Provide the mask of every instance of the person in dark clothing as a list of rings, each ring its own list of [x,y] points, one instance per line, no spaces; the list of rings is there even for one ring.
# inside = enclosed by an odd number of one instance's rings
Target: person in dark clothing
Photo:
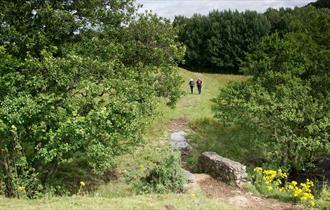
[[[196,82],[198,90],[198,93],[201,94],[202,86],[203,81],[199,78],[198,79]]]
[[[193,90],[195,83],[194,85],[194,80],[192,79],[190,79],[189,84],[191,92],[191,94],[193,94]]]

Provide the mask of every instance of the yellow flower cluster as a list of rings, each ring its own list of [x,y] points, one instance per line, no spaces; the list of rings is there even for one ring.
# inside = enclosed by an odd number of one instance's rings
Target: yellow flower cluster
[[[287,174],[280,169],[276,171],[277,170],[265,170],[260,167],[257,167],[253,170],[257,173],[262,176],[262,179],[264,183],[268,185],[273,185],[274,183],[277,187],[278,186],[283,182],[280,180],[287,177]]]
[[[266,170],[260,167],[257,167],[253,170],[256,172],[257,176],[261,178],[261,183],[257,183],[260,184],[266,185],[267,188],[266,188],[268,192],[273,192],[271,191],[278,190],[279,192],[283,192],[290,193],[294,199],[295,199],[306,205],[313,206],[315,206],[315,199],[313,194],[312,193],[311,189],[314,185],[312,181],[308,180],[304,183],[299,184],[295,181],[293,181],[283,186],[281,180],[287,178],[287,174],[280,169],[276,171],[277,170]],[[279,187],[282,186],[284,187]]]
[[[296,198],[300,200],[300,202],[311,206],[315,206],[315,199],[313,193],[312,195],[311,187],[315,186],[314,185],[313,182],[308,179],[307,180],[305,183],[301,183],[298,185],[299,184],[295,181],[290,182],[290,183],[285,186],[286,191],[292,194],[294,198]]]

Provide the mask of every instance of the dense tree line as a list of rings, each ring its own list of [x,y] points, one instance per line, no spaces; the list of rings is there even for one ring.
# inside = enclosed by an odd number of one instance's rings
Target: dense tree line
[[[137,15],[133,0],[115,0],[107,1],[93,0],[75,1],[57,0],[41,1],[37,0],[25,1],[6,1],[1,1],[0,21],[0,192],[10,197],[19,196],[19,187],[24,187],[28,196],[32,197],[44,192],[62,193],[75,188],[79,179],[87,174],[94,178],[112,168],[116,157],[128,151],[135,145],[141,142],[141,134],[144,126],[155,113],[155,102],[159,96],[166,99],[170,105],[174,105],[179,95],[179,81],[176,69],[172,68],[183,55],[183,47],[174,40],[175,32],[168,21],[151,14]]]
[[[215,72],[227,71],[237,73],[241,62],[244,60],[245,53],[253,51],[261,38],[269,33],[271,25],[265,16],[252,11],[241,12],[233,11],[211,11],[208,16],[195,15],[190,18],[180,16],[176,17],[173,24],[178,28],[178,39],[186,45],[185,65],[189,67],[205,67],[211,69]]]
[[[176,16],[173,25],[178,29],[178,38],[186,47],[185,61],[183,65],[191,69],[196,69],[200,71],[223,72],[239,73],[239,69],[245,58],[246,53],[253,52],[263,37],[276,32],[282,36],[287,33],[296,30],[299,25],[293,23],[295,18],[298,20],[302,17],[297,17],[294,13],[295,9],[286,9],[282,8],[278,10],[269,8],[263,15],[252,11],[239,12],[235,11],[211,11],[207,16],[196,14],[189,18],[182,16]],[[317,8],[329,8],[329,0],[320,0],[306,6],[312,5]]]
[[[242,71],[253,77],[244,82],[232,84],[222,91],[215,101],[214,109],[216,118],[227,124],[243,126],[255,133],[255,143],[263,148],[262,154],[267,160],[267,164],[279,167],[283,167],[290,171],[301,170],[311,167],[316,159],[330,152],[330,97],[329,93],[330,85],[330,9],[317,9],[313,7],[305,7],[286,10],[267,10],[266,15],[272,24],[272,34],[263,38],[254,52],[248,53],[246,59],[242,65]]]
[[[313,2],[308,5],[311,5],[317,8],[330,8],[330,1],[328,0],[318,0],[315,2]]]

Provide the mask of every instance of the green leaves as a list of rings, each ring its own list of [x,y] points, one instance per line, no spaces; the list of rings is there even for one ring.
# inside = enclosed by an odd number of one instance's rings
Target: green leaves
[[[215,71],[231,71],[237,74],[240,64],[244,59],[245,53],[253,51],[261,38],[269,33],[270,28],[270,24],[265,16],[255,13],[257,12],[247,11],[242,13],[230,11],[225,11],[221,12],[217,11],[211,11],[208,16],[195,15],[190,18],[176,17],[174,24],[178,29],[178,38],[186,45],[187,49],[185,58],[187,66],[192,67],[197,66],[217,69]]]
[[[180,79],[177,79],[177,69],[173,67],[183,57],[183,48],[174,38],[175,31],[168,21],[151,14],[140,15],[138,19],[134,18],[135,7],[131,0],[101,1],[97,0],[79,1],[34,1],[18,2],[4,1],[0,16],[0,142],[0,179],[8,187],[7,196],[18,196],[17,187],[20,183],[24,183],[29,197],[33,197],[42,190],[68,188],[77,177],[97,175],[101,175],[112,168],[117,157],[130,151],[138,144],[143,143],[142,134],[145,126],[155,113],[157,97],[164,97],[172,106],[180,96]],[[26,179],[28,175],[34,179]]]
[[[262,133],[256,141],[262,144],[266,143],[265,153],[270,163],[277,165],[282,165],[296,170],[300,170],[311,166],[318,156],[329,152],[330,145],[329,133],[330,129],[329,118],[329,95],[328,90],[330,86],[327,82],[329,78],[329,67],[325,64],[329,61],[323,57],[324,49],[330,41],[320,42],[320,37],[325,37],[323,26],[318,25],[318,17],[330,18],[329,11],[318,11],[312,8],[302,8],[291,12],[296,21],[305,23],[297,32],[293,32],[282,35],[276,33],[264,38],[255,51],[247,56],[243,71],[254,76],[246,82],[232,84],[222,91],[215,101],[214,109],[216,118],[225,123],[237,124],[249,128],[257,134]],[[311,15],[308,20],[302,17],[302,13]],[[295,23],[289,21],[289,25]]]

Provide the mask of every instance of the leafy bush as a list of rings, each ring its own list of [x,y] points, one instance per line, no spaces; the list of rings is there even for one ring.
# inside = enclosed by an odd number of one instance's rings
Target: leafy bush
[[[247,59],[244,65],[244,72],[253,76],[250,80],[240,83],[234,83],[225,88],[215,100],[214,112],[217,119],[224,124],[234,124],[246,127],[256,134],[256,140],[259,144],[264,145],[266,157],[274,166],[284,166],[293,170],[301,170],[312,166],[317,157],[330,151],[329,133],[330,129],[330,108],[329,104],[330,98],[328,88],[330,87],[329,62],[330,25],[319,25],[319,19],[330,21],[330,13],[326,10],[319,10],[309,7],[297,11],[296,18],[291,24],[297,32],[286,34],[282,37],[275,33],[263,39],[258,48],[254,53],[247,55]],[[310,14],[308,20],[302,17],[302,14]]]
[[[192,122],[190,125],[194,132],[189,136],[190,141],[193,145],[194,150],[190,152],[187,161],[189,166],[193,170],[197,171],[197,165],[198,159],[201,154],[206,151],[212,151],[216,152],[220,155],[236,161],[240,162],[244,164],[259,164],[263,161],[264,155],[261,151],[264,149],[264,145],[258,144],[258,142],[255,142],[256,137],[253,132],[246,128],[241,126],[226,127],[219,123],[213,118],[204,118]]]
[[[234,73],[238,73],[239,66],[244,59],[246,53],[254,50],[262,37],[268,35],[270,28],[270,24],[266,17],[263,15],[253,11],[240,12],[236,11],[218,11],[216,10],[211,12],[206,16],[196,14],[190,18],[180,16],[176,17],[173,24],[178,28],[178,37],[180,41],[186,45],[185,65],[191,68],[194,67],[204,67],[211,69],[212,72],[218,72],[229,71]]]
[[[96,0],[79,2],[73,1],[42,1],[33,0],[24,2],[3,1],[0,14],[0,182],[6,186],[0,189],[9,197],[20,197],[18,187],[24,187],[27,197],[35,197],[48,190],[60,194],[79,190],[79,181],[83,178],[99,178],[114,165],[116,157],[132,150],[137,145],[143,143],[142,134],[145,126],[155,113],[156,97],[163,97],[173,105],[178,98],[179,82],[177,82],[176,61],[181,59],[184,49],[172,36],[174,30],[169,22],[151,14],[140,15],[139,18],[134,18],[136,9],[132,1],[100,1]],[[141,34],[145,27],[152,28],[158,32],[146,30]],[[159,86],[166,83],[166,91]],[[136,53],[143,48],[144,54]]]
[[[123,157],[125,160],[121,163],[119,167],[124,176],[126,181],[133,186],[134,190],[138,193],[147,193],[154,192],[158,193],[171,192],[180,192],[183,190],[183,186],[185,182],[185,178],[181,166],[180,153],[171,149],[166,147],[163,148],[153,147],[152,146],[147,148],[145,147],[141,148],[133,153],[131,157]]]
[[[319,209],[323,210],[327,210],[329,208],[330,204],[330,189],[328,185],[324,185],[326,186],[323,186],[321,192],[319,192],[319,196],[317,202]]]

